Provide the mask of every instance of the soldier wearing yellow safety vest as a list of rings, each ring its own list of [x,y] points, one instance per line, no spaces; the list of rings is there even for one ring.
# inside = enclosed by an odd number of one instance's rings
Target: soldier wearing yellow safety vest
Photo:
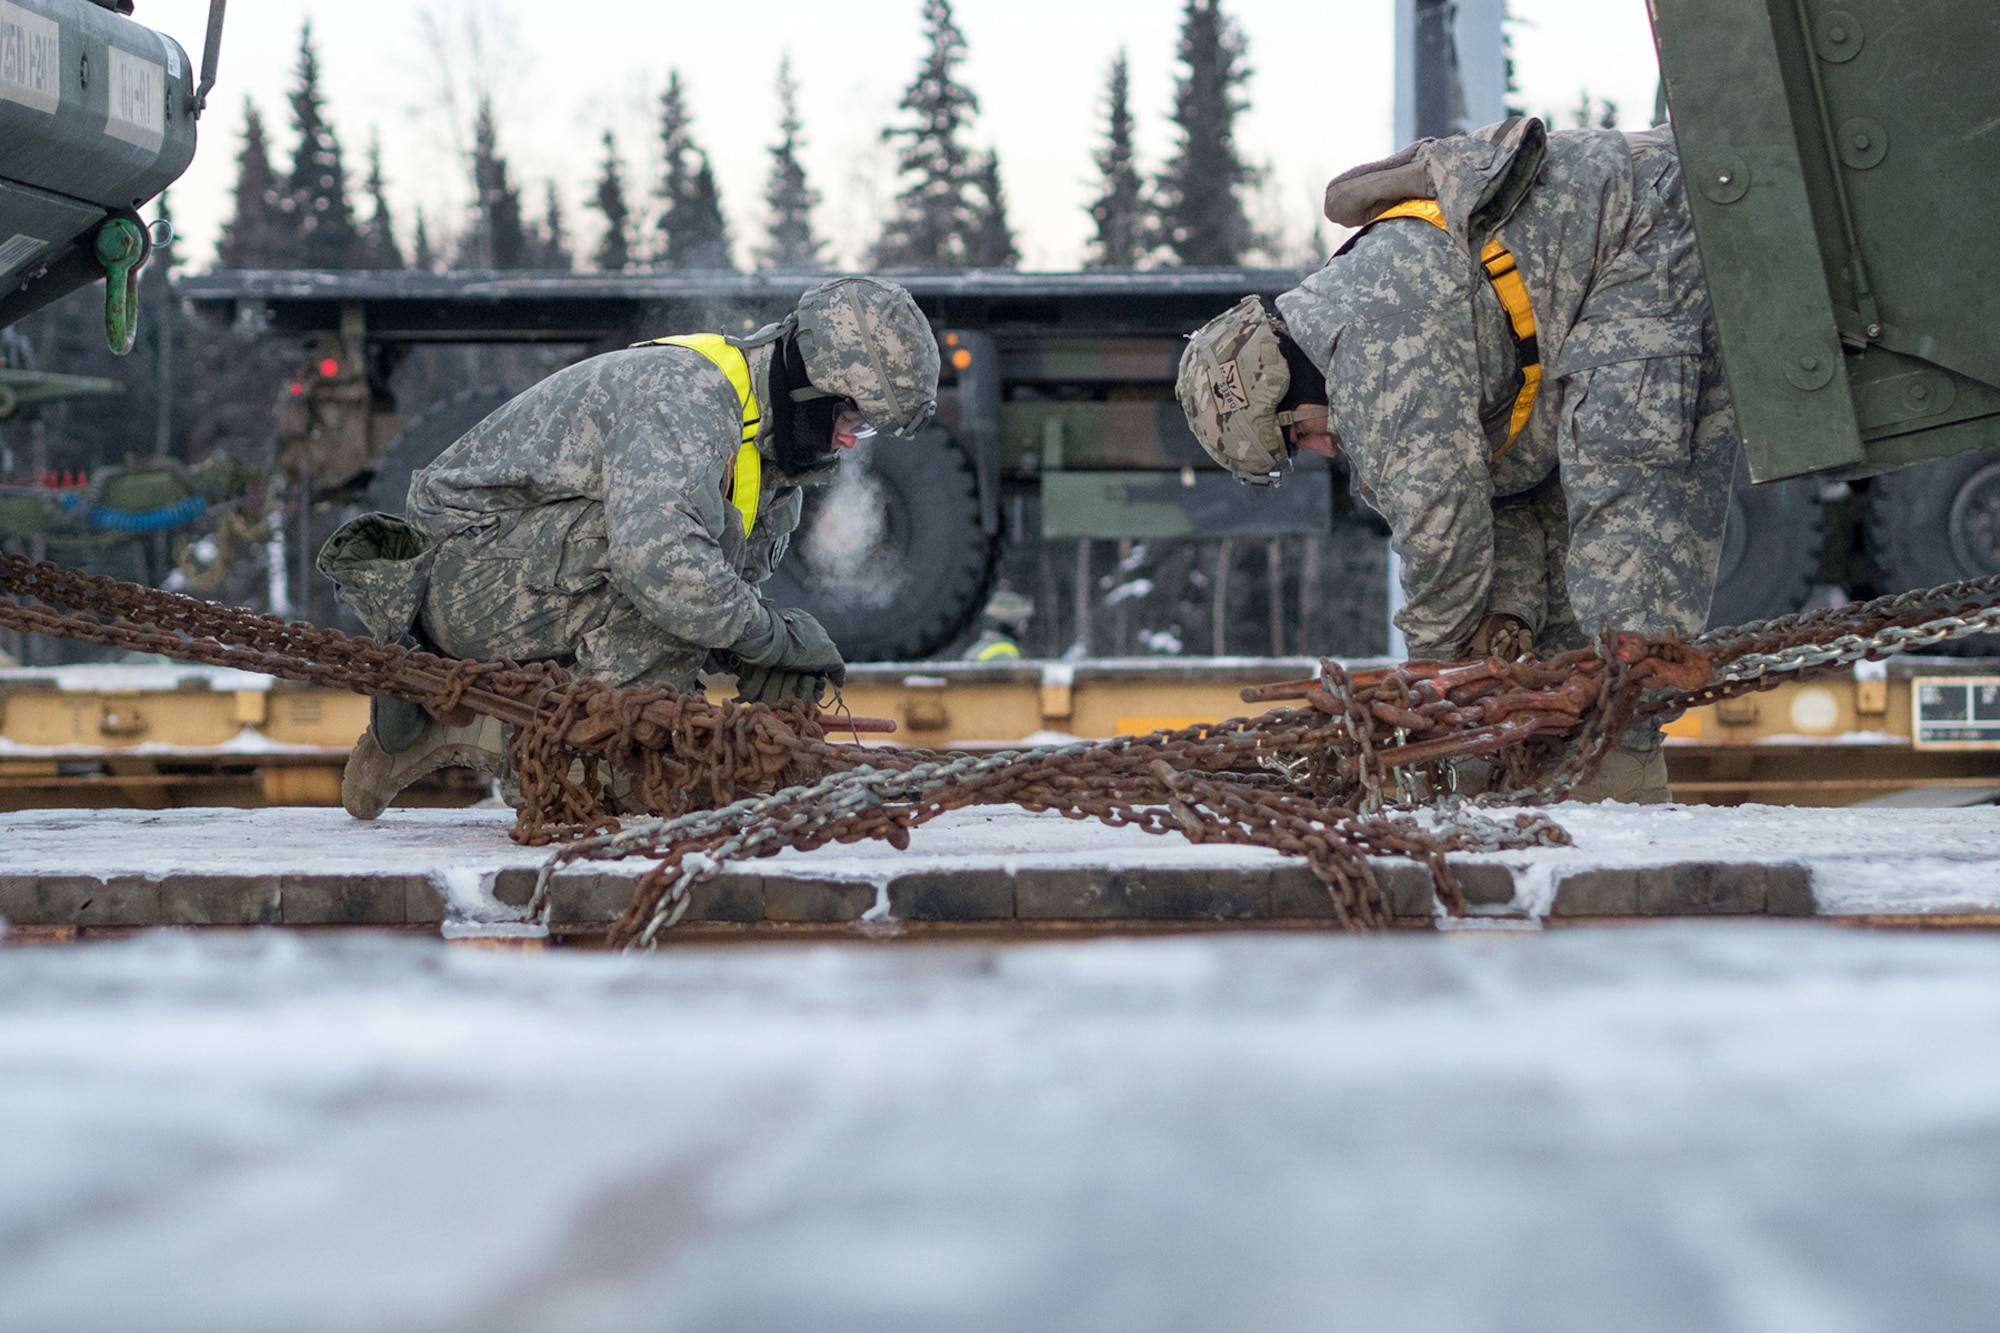
[[[341,529],[319,561],[375,637],[421,644],[458,657],[550,661],[617,686],[657,684],[692,690],[703,666],[734,672],[746,701],[818,696],[845,674],[841,655],[823,628],[803,610],[774,608],[759,592],[800,520],[800,485],[826,480],[845,448],[877,430],[906,437],[927,423],[935,407],[940,356],[928,323],[903,288],[870,278],[845,278],[806,291],[787,319],[741,339],[708,334],[664,338],[578,363],[541,382],[482,421],[412,479],[406,519],[368,514]],[[452,729],[415,706],[378,700],[343,782],[343,802],[356,817],[372,818],[409,782],[448,763],[499,768],[500,732],[490,720]]]
[[[1212,456],[1249,480],[1274,480],[1298,448],[1346,458],[1357,489],[1390,522],[1406,602],[1396,617],[1414,659],[1562,652],[1610,628],[1698,633],[1707,618],[1738,442],[1674,143],[1669,132],[1547,131],[1537,119],[1518,119],[1463,135],[1426,141],[1337,178],[1326,191],[1328,219],[1359,230],[1324,267],[1268,307],[1249,299],[1196,334],[1184,353],[1179,390],[1192,427]],[[1656,730],[1631,732],[1583,797],[1666,800],[1665,768]]]

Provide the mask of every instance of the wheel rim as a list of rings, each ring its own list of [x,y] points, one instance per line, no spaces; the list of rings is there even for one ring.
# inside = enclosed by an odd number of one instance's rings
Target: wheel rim
[[[1993,462],[1977,471],[1960,486],[1951,506],[1948,522],[1948,536],[1953,557],[1968,575],[1979,576],[2000,572],[2000,462]]]

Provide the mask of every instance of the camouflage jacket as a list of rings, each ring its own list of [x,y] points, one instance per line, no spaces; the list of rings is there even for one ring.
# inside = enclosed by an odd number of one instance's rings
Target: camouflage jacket
[[[496,527],[513,512],[559,506],[575,511],[562,540],[517,555],[546,567],[532,582],[551,589],[579,590],[607,580],[653,622],[681,640],[709,647],[725,647],[768,622],[757,589],[782,557],[801,514],[797,479],[782,475],[760,439],[767,460],[756,520],[748,536],[724,485],[741,441],[742,406],[722,371],[695,350],[665,345],[624,350],[588,359],[549,377],[484,420],[412,480],[407,516],[434,544],[477,529]],[[755,391],[767,394],[768,347],[748,351]],[[547,533],[548,526],[535,523],[522,530]]]
[[[1327,376],[1331,422],[1365,495],[1389,520],[1402,565],[1406,606],[1397,618],[1414,656],[1455,656],[1487,609],[1511,609],[1511,594],[1494,588],[1497,543],[1508,543],[1513,524],[1496,520],[1496,498],[1525,496],[1557,470],[1563,376],[1643,356],[1700,353],[1704,294],[1666,291],[1637,237],[1663,227],[1693,237],[1684,206],[1664,218],[1652,177],[1672,165],[1672,142],[1663,132],[1545,131],[1538,120],[1520,120],[1416,146],[1414,155],[1447,222],[1446,231],[1414,218],[1370,225],[1277,305],[1293,337]],[[1516,258],[1531,300],[1544,379],[1525,431],[1499,458],[1515,396],[1517,354],[1507,316],[1477,260],[1479,249],[1495,234]],[[1502,551],[1498,565],[1539,568],[1539,560],[1509,561]]]

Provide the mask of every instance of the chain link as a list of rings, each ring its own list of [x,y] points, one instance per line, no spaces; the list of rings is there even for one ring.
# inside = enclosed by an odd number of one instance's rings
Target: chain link
[[[553,875],[575,861],[652,857],[613,939],[649,948],[687,913],[694,892],[729,862],[871,838],[905,849],[911,829],[956,808],[1003,803],[1208,843],[1261,846],[1303,859],[1328,890],[1338,920],[1350,929],[1384,928],[1393,915],[1368,858],[1400,856],[1427,866],[1440,910],[1460,915],[1466,907],[1446,855],[1567,844],[1568,834],[1537,811],[1489,814],[1455,796],[1457,765],[1473,758],[1495,766],[1500,788],[1476,803],[1543,804],[1575,792],[1636,719],[1679,711],[1970,634],[2000,632],[2000,576],[1708,633],[1689,640],[1606,630],[1594,646],[1544,660],[1413,663],[1356,673],[1328,660],[1314,679],[1246,689],[1246,701],[1304,704],[1177,730],[977,756],[828,743],[812,706],[718,704],[663,688],[614,689],[543,663],[457,661],[7,555],[0,558],[0,626],[421,703],[447,722],[483,712],[511,725],[510,755],[523,795],[513,837],[524,843],[563,843],[541,870],[533,906],[546,915]],[[605,766],[629,774],[628,796],[615,797]]]

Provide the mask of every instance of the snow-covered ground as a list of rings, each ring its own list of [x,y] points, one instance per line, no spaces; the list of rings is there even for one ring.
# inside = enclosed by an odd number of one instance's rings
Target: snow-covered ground
[[[1992,1329],[2000,1287],[2000,938],[1744,922],[1521,934],[1189,937],[990,948],[905,944],[691,948],[645,957],[495,954],[399,937],[161,934],[105,945],[0,951],[0,1329],[11,1330],[1105,1330],[1800,1330]]]
[[[2000,808],[1910,809],[1564,805],[1546,811],[1574,837],[1575,846],[1489,854],[1479,858],[1511,869],[1519,912],[1531,919],[1546,914],[1561,878],[1581,872],[1698,862],[1798,865],[1809,870],[1814,901],[1822,914],[1913,913],[2000,912]],[[520,913],[491,900],[490,889],[500,870],[541,866],[548,850],[515,846],[506,838],[510,810],[392,810],[375,822],[355,821],[336,809],[184,809],[159,811],[40,810],[0,813],[1,875],[115,876],[353,874],[432,875],[456,910],[478,922],[502,922]],[[757,874],[885,884],[898,875],[985,868],[1008,871],[1117,867],[1157,869],[1262,869],[1279,862],[1277,853],[1258,848],[1190,844],[1177,833],[1164,836],[1001,806],[954,811],[914,831],[907,852],[873,841],[756,861]],[[637,875],[647,863],[629,861],[585,867]]]

